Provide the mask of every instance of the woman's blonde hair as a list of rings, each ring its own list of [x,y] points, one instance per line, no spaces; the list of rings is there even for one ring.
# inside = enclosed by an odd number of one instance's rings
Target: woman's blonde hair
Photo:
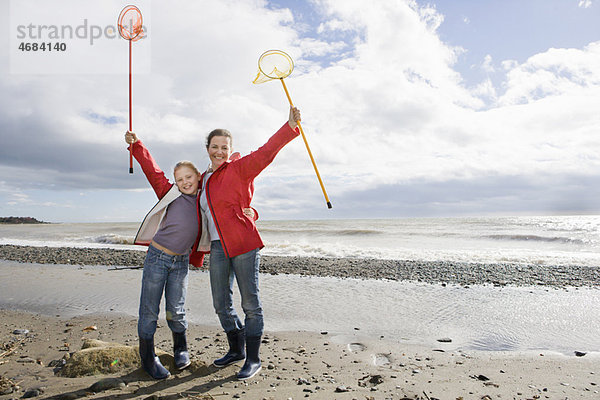
[[[175,165],[173,172],[174,174],[179,168],[183,167],[187,167],[193,170],[196,174],[200,174],[198,170],[192,162],[187,160],[182,160]]]

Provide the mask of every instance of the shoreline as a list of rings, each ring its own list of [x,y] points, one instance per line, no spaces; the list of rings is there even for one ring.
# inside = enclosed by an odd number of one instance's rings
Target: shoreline
[[[210,366],[211,361],[226,351],[226,339],[219,328],[193,324],[188,328],[188,342],[193,368],[175,373],[164,381],[153,381],[136,365],[123,368],[110,373],[65,377],[55,374],[62,359],[75,358],[72,354],[78,352],[85,340],[97,340],[129,346],[137,346],[136,319],[115,313],[86,315],[70,318],[64,318],[14,311],[0,310],[5,329],[0,334],[0,343],[6,351],[0,353],[0,390],[1,400],[23,398],[25,393],[36,394],[41,399],[175,399],[185,398],[206,400],[221,399],[400,399],[404,400],[522,398],[598,398],[600,379],[600,353],[582,357],[561,355],[550,352],[488,352],[445,350],[443,342],[433,346],[411,345],[392,342],[376,337],[354,341],[325,332],[290,331],[286,332],[265,332],[261,348],[262,371],[247,383],[234,380],[241,363],[220,369]],[[162,317],[156,335],[157,348],[172,354],[170,331]],[[114,388],[95,392],[90,389],[97,382],[112,383]],[[27,334],[16,334],[18,329],[27,329]]]
[[[600,266],[535,265],[508,263],[474,263],[442,261],[335,258],[261,255],[260,272],[273,275],[282,274],[291,274],[309,276],[402,281],[418,282],[447,285],[452,284],[464,286],[476,285],[511,286],[544,286],[557,288],[574,287],[600,287]],[[46,247],[7,245],[0,245],[0,260],[14,261],[24,263],[77,265],[84,266],[99,266],[141,268],[146,254],[145,250],[124,250],[100,248]],[[208,268],[208,257],[205,257],[203,268]]]

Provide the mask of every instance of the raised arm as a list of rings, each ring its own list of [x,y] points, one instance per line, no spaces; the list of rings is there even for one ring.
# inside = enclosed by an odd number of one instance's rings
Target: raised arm
[[[290,111],[288,120],[265,144],[255,151],[239,160],[236,166],[239,170],[240,175],[249,180],[253,179],[272,162],[280,150],[289,142],[299,135],[299,131],[297,127],[297,121],[300,121],[300,111],[294,107],[290,107]]]
[[[171,188],[173,184],[168,179],[165,174],[154,160],[149,151],[139,139],[135,133],[128,131],[125,135],[125,141],[131,146],[133,155],[139,164],[159,199],[163,197]]]

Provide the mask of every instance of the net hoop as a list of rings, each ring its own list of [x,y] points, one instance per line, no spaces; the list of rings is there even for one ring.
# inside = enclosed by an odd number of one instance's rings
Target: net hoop
[[[144,37],[143,26],[143,21],[141,12],[135,5],[128,5],[120,12],[117,24],[119,33],[121,37],[127,40],[134,41],[140,40]]]
[[[277,79],[283,79],[289,76],[292,72],[294,68],[294,63],[291,57],[283,51],[279,50],[268,50],[259,57],[258,64],[258,73],[253,82],[254,84],[258,84]]]

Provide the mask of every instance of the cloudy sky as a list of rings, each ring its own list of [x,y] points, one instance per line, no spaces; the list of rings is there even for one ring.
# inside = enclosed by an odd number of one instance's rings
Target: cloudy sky
[[[297,66],[286,82],[294,103],[302,110],[304,129],[334,209],[328,210],[301,138],[284,147],[274,163],[257,178],[254,204],[263,219],[380,218],[423,216],[498,215],[597,213],[600,207],[600,0],[383,0],[366,3],[362,0],[243,0],[147,1],[136,2],[144,14],[148,37],[134,43],[134,129],[169,176],[176,161],[189,158],[202,170],[209,164],[203,144],[207,132],[220,126],[233,132],[235,149],[245,155],[260,146],[285,122],[289,107],[279,81],[253,85],[259,55],[267,49],[283,49],[293,57]],[[52,0],[0,0],[0,173],[0,216],[31,216],[48,221],[139,221],[156,200],[137,164],[131,176],[123,135],[128,126],[127,41],[114,36],[115,19],[127,1]],[[17,48],[22,43],[66,43],[65,51],[22,51]],[[73,38],[52,36],[52,26],[59,27],[84,27]],[[94,26],[103,32],[92,40]]]

